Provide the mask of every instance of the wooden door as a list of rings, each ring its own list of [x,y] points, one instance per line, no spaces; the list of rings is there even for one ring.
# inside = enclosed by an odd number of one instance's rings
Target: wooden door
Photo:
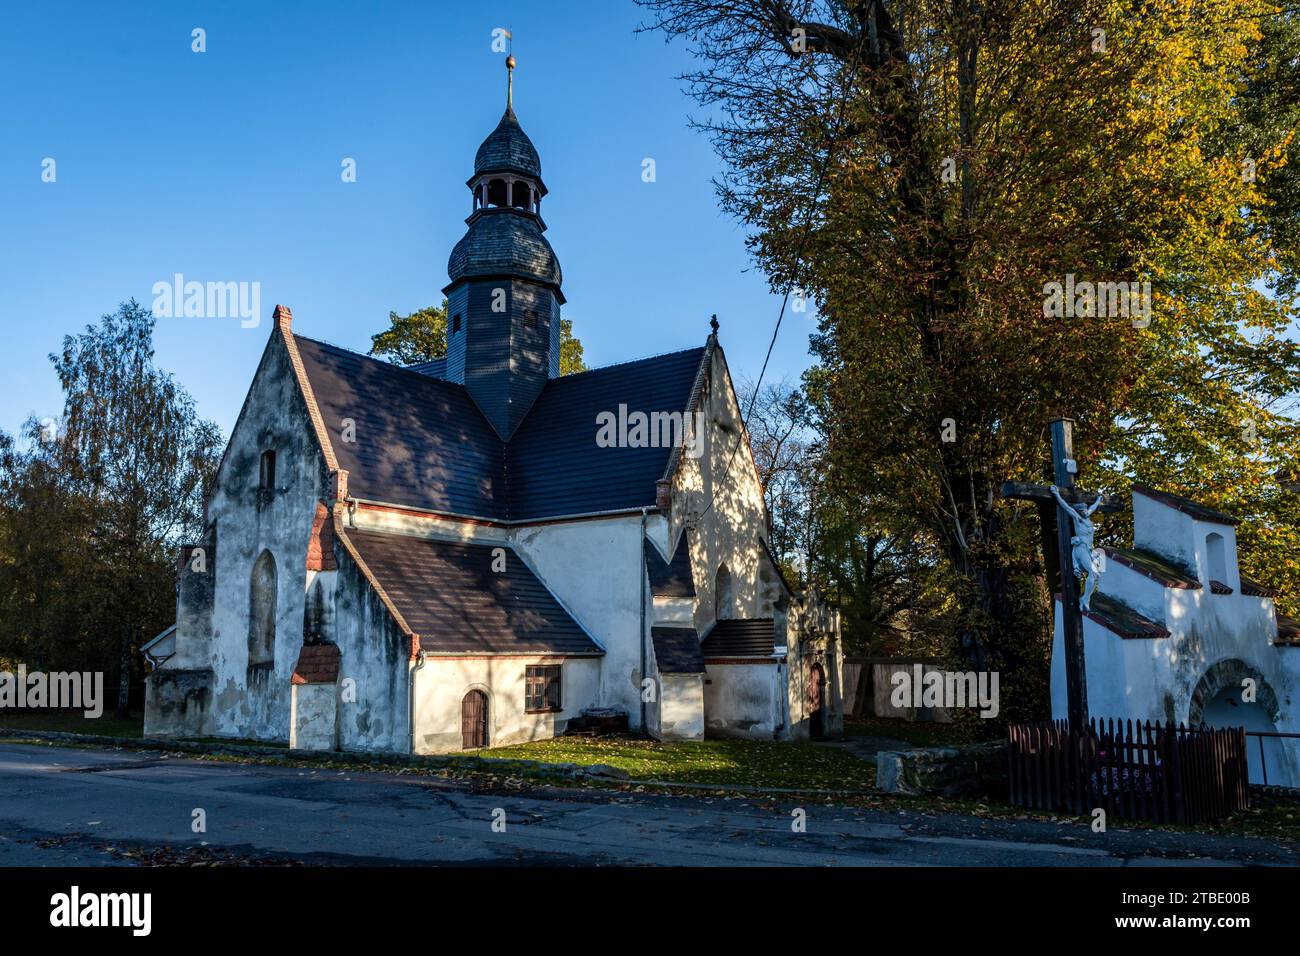
[[[462,737],[464,749],[474,749],[488,746],[488,701],[485,693],[479,690],[471,690],[462,700]]]
[[[810,736],[814,739],[820,739],[824,734],[823,711],[822,696],[825,683],[824,672],[819,664],[813,664],[810,670],[808,688],[808,703]]]

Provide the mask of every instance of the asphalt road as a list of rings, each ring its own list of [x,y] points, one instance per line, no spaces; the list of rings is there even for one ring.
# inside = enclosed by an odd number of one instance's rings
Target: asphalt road
[[[208,860],[259,864],[450,865],[698,865],[961,866],[965,865],[1072,866],[1300,864],[1296,847],[1256,839],[1120,830],[1097,835],[1080,825],[828,806],[810,799],[764,800],[546,788],[523,791],[483,791],[470,781],[391,773],[358,773],[191,760],[157,753],[0,744],[0,866],[120,865],[144,862]],[[192,831],[196,809],[204,813],[206,833]],[[805,811],[804,833],[793,828],[796,808]]]

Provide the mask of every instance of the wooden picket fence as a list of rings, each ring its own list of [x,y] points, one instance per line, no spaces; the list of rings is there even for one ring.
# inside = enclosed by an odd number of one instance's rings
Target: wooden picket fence
[[[1247,767],[1245,734],[1242,728],[1224,729],[1094,718],[1085,730],[1071,732],[1066,721],[1012,724],[1008,729],[1010,796],[1012,804],[1029,808],[1087,814],[1100,806],[1110,818],[1142,819],[1164,823],[1199,823],[1219,819],[1247,806]]]

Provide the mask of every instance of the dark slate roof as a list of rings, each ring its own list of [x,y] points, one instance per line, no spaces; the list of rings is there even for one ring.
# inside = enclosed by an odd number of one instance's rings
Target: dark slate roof
[[[543,234],[541,225],[535,216],[507,207],[483,209],[472,217],[468,230],[453,248],[448,261],[449,288],[463,278],[482,276],[503,276],[520,277],[545,283],[558,289],[562,282],[562,273],[553,249]]]
[[[775,650],[774,621],[770,618],[756,619],[719,619],[700,645],[704,659],[744,657],[757,657],[770,658]]]
[[[537,151],[528,136],[524,133],[512,108],[508,106],[498,125],[479,147],[475,155],[474,169],[475,175],[487,172],[515,172],[539,178],[541,174],[540,159]]]
[[[447,361],[446,356],[428,361],[408,366],[409,370],[418,372],[431,377],[441,379],[445,378],[446,366]]]
[[[1181,496],[1142,485],[1134,484],[1132,490],[1190,516],[1197,520],[1230,525],[1240,524],[1240,519]]]
[[[511,438],[507,453],[507,467],[510,478],[510,518],[515,520],[619,510],[654,505],[656,482],[663,476],[674,448],[600,448],[596,443],[598,413],[608,411],[617,414],[620,403],[642,412],[686,410],[704,349],[696,348],[549,380],[526,418]]]
[[[349,471],[349,492],[353,497],[482,517],[506,517],[505,455],[500,440],[464,387],[300,336],[294,337],[340,467]],[[355,420],[355,443],[341,441],[342,421],[347,418]]]
[[[449,513],[502,520],[526,520],[632,509],[655,504],[655,483],[663,475],[673,448],[601,448],[596,445],[597,413],[617,410],[620,402],[640,411],[685,411],[704,348],[696,348],[549,380],[508,446],[502,442],[463,386],[296,335],[295,340],[341,468],[349,471],[349,492],[358,498]],[[342,420],[356,421],[356,442],[341,442]]]
[[[1168,561],[1160,556],[1148,551],[1128,548],[1104,548],[1106,555],[1116,562],[1131,568],[1167,587],[1182,589],[1201,589],[1201,583],[1191,572]]]
[[[662,673],[677,674],[703,673],[705,669],[699,638],[693,628],[657,626],[651,628],[657,669]]]
[[[505,571],[492,570],[494,546],[435,540],[380,532],[349,529],[345,533],[411,629],[420,636],[420,647],[430,653],[595,655],[603,653],[512,549],[506,548]]]
[[[644,543],[647,570],[651,591],[655,596],[670,597],[692,597],[696,595],[691,568],[688,544],[684,533],[679,536],[676,550],[669,562],[664,561],[655,545],[647,538]]]
[[[1124,604],[1105,594],[1096,593],[1091,597],[1090,610],[1083,614],[1123,638],[1132,639],[1168,637],[1170,633],[1167,629]],[[1056,600],[1061,600],[1061,596],[1057,593]]]

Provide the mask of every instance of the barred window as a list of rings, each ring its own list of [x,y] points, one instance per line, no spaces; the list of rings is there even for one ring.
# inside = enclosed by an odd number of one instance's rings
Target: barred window
[[[526,667],[526,712],[549,712],[561,710],[561,667],[556,665]]]

